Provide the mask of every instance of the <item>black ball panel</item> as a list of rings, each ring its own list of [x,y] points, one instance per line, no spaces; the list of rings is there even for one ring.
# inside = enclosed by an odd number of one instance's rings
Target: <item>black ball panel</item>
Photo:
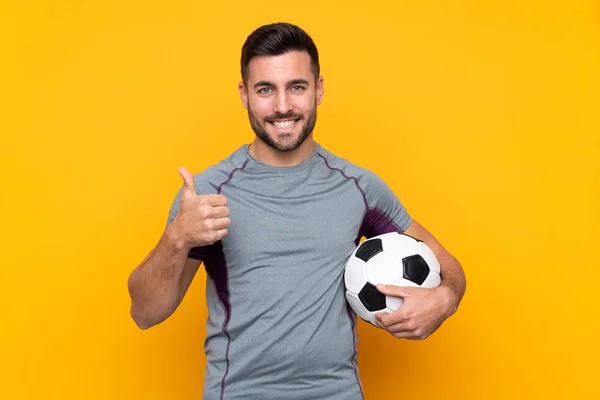
[[[366,309],[371,312],[381,310],[386,307],[385,295],[378,291],[374,285],[368,282],[366,284],[360,292],[358,296],[360,300]]]
[[[382,239],[373,239],[365,241],[361,244],[356,252],[356,257],[366,262],[378,253],[383,251],[382,243]]]
[[[430,271],[429,267],[426,262],[419,254],[406,257],[402,260],[403,264],[403,270],[404,278],[417,284],[420,285],[425,281]]]

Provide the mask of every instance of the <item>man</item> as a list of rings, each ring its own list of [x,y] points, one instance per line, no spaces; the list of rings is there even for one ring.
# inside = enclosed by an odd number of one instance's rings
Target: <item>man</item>
[[[384,294],[405,298],[403,306],[393,313],[378,315],[377,324],[398,338],[423,339],[435,331],[444,320],[455,312],[465,290],[465,279],[461,266],[424,227],[414,221],[387,185],[373,173],[331,153],[314,141],[312,134],[324,90],[317,49],[311,38],[300,28],[291,24],[279,23],[260,27],[248,37],[242,49],[240,95],[256,137],[250,145],[243,145],[221,162],[194,176],[183,167],[179,170],[184,182],[173,203],[165,232],[157,245],[130,276],[131,315],[140,328],[146,329],[167,319],[180,304],[202,261],[208,276],[206,292],[209,313],[205,346],[207,361],[203,399],[329,399],[350,400],[363,398],[356,360],[356,316],[345,302],[343,276],[345,262],[363,236],[368,238],[386,232],[399,231],[424,241],[436,254],[442,267],[442,285],[435,289],[379,287]]]

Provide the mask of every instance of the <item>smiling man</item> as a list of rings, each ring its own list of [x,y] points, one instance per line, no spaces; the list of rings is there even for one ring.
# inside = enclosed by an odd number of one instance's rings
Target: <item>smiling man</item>
[[[361,239],[393,231],[402,232],[424,241],[436,253],[442,268],[442,284],[434,289],[389,287],[380,289],[384,294],[403,297],[404,305],[392,314],[377,316],[378,325],[397,338],[423,339],[429,336],[457,309],[465,290],[465,278],[460,264],[426,229],[413,219],[393,192],[376,174],[335,155],[314,141],[313,132],[324,91],[317,49],[311,38],[299,27],[284,22],[260,27],[248,37],[242,48],[240,95],[256,137],[252,143],[242,145],[221,162],[194,176],[183,167],[179,170],[184,182],[173,202],[163,236],[147,257],[130,275],[131,315],[140,328],[146,329],[167,319],[180,304],[201,263],[207,272],[206,298],[208,307],[207,336],[205,341],[206,365],[203,396],[204,400],[245,399],[278,400],[307,399],[354,400],[363,399],[356,355],[356,316],[345,300],[343,275],[346,260]]]

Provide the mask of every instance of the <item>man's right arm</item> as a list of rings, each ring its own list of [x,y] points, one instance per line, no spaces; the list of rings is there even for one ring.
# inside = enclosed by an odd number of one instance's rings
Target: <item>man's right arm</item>
[[[192,281],[201,261],[188,257],[189,249],[177,232],[177,227],[171,223],[167,228],[156,246],[143,261],[131,274],[128,281],[128,286],[131,299],[131,305],[130,314],[139,328],[145,329],[160,323],[166,319],[177,309]]]
[[[182,167],[179,171],[183,178],[184,184],[181,196],[174,206],[177,210],[176,215],[167,227],[158,243],[141,263],[129,276],[128,285],[131,301],[130,314],[140,329],[146,329],[167,319],[179,306],[200,264],[200,260],[188,257],[192,248],[205,248],[220,240],[227,235],[227,229],[230,223],[226,197],[219,194],[198,195],[195,189],[193,176]]]

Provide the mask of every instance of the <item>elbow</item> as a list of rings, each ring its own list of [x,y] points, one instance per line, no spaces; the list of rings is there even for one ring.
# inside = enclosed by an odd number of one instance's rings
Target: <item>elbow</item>
[[[153,326],[157,324],[152,321],[148,316],[141,312],[140,313],[133,303],[130,309],[130,315],[133,320],[138,328],[142,330],[146,330]]]
[[[174,307],[169,307],[167,308],[161,307],[152,311],[140,307],[135,305],[133,302],[130,311],[130,315],[133,320],[139,329],[146,330],[165,321],[174,311]]]
[[[138,328],[142,330],[146,330],[165,321],[174,311],[174,309],[170,308],[166,310],[162,310],[158,312],[150,313],[135,311],[135,308],[132,306],[130,313],[131,316]]]
[[[133,320],[139,329],[146,330],[165,321],[176,309],[171,305],[151,303],[145,303],[133,300],[132,301],[130,311],[130,315]]]
[[[139,329],[146,330],[154,326],[159,324],[168,318],[176,309],[179,303],[178,296],[165,296],[149,295],[142,290],[135,282],[135,278],[133,276],[129,278],[128,287],[131,300],[130,315],[133,320]]]
[[[138,328],[142,330],[146,330],[161,323],[169,317],[175,310],[176,306],[161,304],[143,304],[138,301],[132,300],[130,311],[130,315]]]
[[[142,330],[146,330],[157,323],[152,321],[148,312],[147,307],[144,307],[141,303],[139,297],[136,293],[134,286],[133,273],[128,282],[128,288],[130,296],[131,301],[130,312],[129,310],[130,316],[133,320],[138,328]]]

